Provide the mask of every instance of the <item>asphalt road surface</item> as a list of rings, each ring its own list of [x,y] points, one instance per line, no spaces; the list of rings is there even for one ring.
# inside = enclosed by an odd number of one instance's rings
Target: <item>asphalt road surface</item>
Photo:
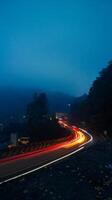
[[[15,156],[7,159],[1,160],[0,161],[0,184],[2,184],[4,183],[28,174],[38,170],[49,165],[51,165],[72,155],[85,148],[93,139],[91,135],[85,131],[72,126],[68,126],[65,122],[61,121],[59,123],[63,126],[68,128],[71,129],[74,134],[73,135],[72,139],[62,143],[55,145],[50,146],[52,147],[47,147],[47,148],[40,152],[35,152],[27,153],[23,155]]]

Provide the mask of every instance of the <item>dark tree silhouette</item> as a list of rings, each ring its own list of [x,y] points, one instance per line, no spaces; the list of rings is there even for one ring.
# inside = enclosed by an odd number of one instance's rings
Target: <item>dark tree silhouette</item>
[[[109,65],[100,72],[99,77],[94,81],[92,86],[90,89],[88,97],[89,105],[89,113],[88,113],[89,118],[88,118],[90,122],[93,126],[99,130],[106,130],[109,132],[107,133],[112,133],[112,96],[112,62],[109,62]]]
[[[42,94],[38,95],[35,92],[34,97],[33,101],[27,106],[27,118],[28,126],[30,130],[30,131],[35,132],[37,132],[39,125],[43,123],[47,117],[48,111],[48,107],[47,98],[45,93],[40,93]]]
[[[99,75],[93,83],[89,91],[89,93],[86,99],[83,99],[83,101],[75,101],[71,108],[72,109],[71,114],[72,112],[72,117],[74,117],[74,122],[78,122],[78,123],[85,120],[89,127],[96,131],[98,134],[99,132],[101,133],[105,131],[106,130],[108,134],[108,135],[112,135],[112,61],[111,61],[106,68],[103,69],[99,74]]]
[[[31,140],[42,141],[50,139],[53,139],[62,137],[68,134],[68,131],[61,127],[60,126],[54,116],[52,116],[52,121],[50,116],[50,118],[49,119],[48,110],[48,103],[47,98],[45,93],[41,93],[40,95],[37,95],[35,92],[33,100],[28,106],[27,109],[27,123],[28,127],[29,135],[31,138]]]

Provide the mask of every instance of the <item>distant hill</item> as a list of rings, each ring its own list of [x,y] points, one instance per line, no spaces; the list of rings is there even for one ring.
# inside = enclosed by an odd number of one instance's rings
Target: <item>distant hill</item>
[[[28,89],[8,88],[0,88],[0,120],[6,120],[12,117],[18,117],[24,114],[25,114],[26,110],[27,104],[31,102],[33,95],[35,92],[39,93],[42,91],[38,89],[36,90],[32,89]],[[49,92],[43,91],[47,94],[49,105],[49,109],[51,113],[54,112],[67,112],[68,110],[68,104],[70,104],[73,102],[74,98],[75,97],[69,96],[71,95],[64,94],[60,92]]]

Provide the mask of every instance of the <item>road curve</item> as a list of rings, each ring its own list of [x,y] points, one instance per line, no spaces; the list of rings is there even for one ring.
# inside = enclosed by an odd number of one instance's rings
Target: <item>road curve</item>
[[[84,130],[82,129],[80,129],[74,126],[70,126],[66,123],[64,121],[60,120],[59,122],[61,126],[63,126],[69,128],[71,131],[72,129],[73,136],[72,134],[71,140],[68,140],[65,142],[60,143],[56,145],[52,145],[51,147],[44,148],[43,151],[39,152],[40,151],[29,153],[23,154],[18,156],[3,160],[0,160],[0,184],[2,184],[18,178],[24,176],[33,172],[41,169],[42,168],[64,159],[72,155],[85,148],[85,146],[92,142],[93,138],[91,135]]]

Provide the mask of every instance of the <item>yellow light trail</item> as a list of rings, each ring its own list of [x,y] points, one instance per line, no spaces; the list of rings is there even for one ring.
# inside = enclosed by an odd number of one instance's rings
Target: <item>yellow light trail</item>
[[[85,142],[86,138],[84,134],[80,131],[77,131],[77,137],[74,136],[74,139],[70,142],[64,145],[64,148],[69,148],[74,146],[74,147],[78,144],[83,144],[81,143]],[[75,136],[75,133],[74,134]]]

